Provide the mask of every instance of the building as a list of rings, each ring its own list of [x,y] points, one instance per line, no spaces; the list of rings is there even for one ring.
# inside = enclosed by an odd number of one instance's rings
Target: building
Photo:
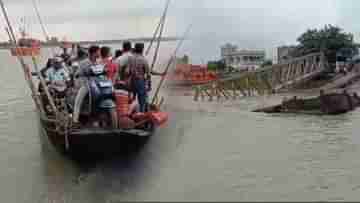
[[[230,66],[234,68],[235,69],[242,71],[247,70],[254,70],[261,67],[261,66],[265,61],[265,50],[238,50],[238,48],[236,45],[226,44],[225,45],[221,47],[221,56],[222,58],[225,62],[226,66]]]
[[[281,64],[286,62],[288,60],[292,59],[291,53],[296,49],[296,46],[282,46],[277,48],[277,63]]]

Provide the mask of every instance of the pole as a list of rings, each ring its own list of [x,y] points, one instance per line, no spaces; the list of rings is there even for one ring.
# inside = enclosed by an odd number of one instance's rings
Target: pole
[[[42,30],[45,38],[46,38],[46,41],[49,42],[50,40],[50,38],[45,28],[45,26],[40,15],[40,13],[36,3],[35,0],[32,0],[33,5],[38,19]],[[54,47],[51,47],[51,51],[53,55],[54,56],[55,56],[55,52],[53,48]]]
[[[58,113],[55,103],[51,95],[47,86],[38,66],[36,59],[33,55],[32,58],[31,56],[34,66],[35,70],[37,73],[40,80],[40,82],[44,89],[45,93],[47,96],[49,100],[50,104],[52,108],[56,115]]]
[[[159,85],[158,85],[151,103],[153,105],[155,102],[158,96],[159,92],[167,74],[170,67],[173,62],[173,61],[176,57],[178,51],[183,43],[183,42],[188,34],[190,30],[192,25],[189,25],[183,36],[181,40],[178,44],[175,50],[173,55],[172,56],[169,60],[169,61],[165,70],[165,75],[161,77],[161,79]]]
[[[45,36],[47,41],[48,41],[50,40],[47,32],[46,31],[45,27],[44,27],[42,19],[39,13],[38,7],[37,6],[35,0],[32,0],[34,7],[36,13],[40,24],[42,30],[44,35]]]
[[[168,8],[169,8],[170,0],[167,0],[166,5],[162,18],[162,22],[160,28],[160,35],[159,33],[157,45],[153,59],[151,67],[151,71],[153,71],[158,55],[158,53],[160,46],[162,36],[164,28],[167,12]]]
[[[49,91],[44,79],[41,74],[35,57],[33,56],[32,55],[32,59],[34,66],[35,70],[37,73],[40,80],[40,82],[44,89],[45,93],[47,96],[49,100],[51,106],[53,110],[57,115],[58,112],[55,103]],[[46,39],[46,41],[49,41],[50,39],[48,34],[45,28],[44,24],[40,15],[40,13],[36,3],[35,0],[32,0],[33,5],[39,21],[41,28]],[[51,48],[52,54],[55,55],[53,48]]]
[[[154,42],[158,32],[161,26],[163,19],[161,18],[159,22],[153,35],[152,40],[151,40],[149,45],[145,53],[145,55],[148,55],[151,49],[153,42]]]
[[[10,41],[12,42],[16,49],[18,49],[17,42],[13,29],[11,26],[3,1],[4,0],[0,0],[0,4],[3,14],[5,20],[8,26],[6,29],[8,34],[9,34]],[[27,68],[24,59],[20,56],[17,55],[17,57],[21,64],[24,72],[25,78],[28,82],[29,86],[32,91],[33,95],[35,95],[35,90],[33,82],[31,80],[31,76],[28,75],[26,70]]]
[[[167,0],[165,8],[162,16],[161,17],[159,22],[153,35],[153,37],[149,45],[147,51],[146,49],[145,55],[148,55],[153,44],[153,42],[154,42],[159,31],[163,29],[163,27],[165,20],[167,12],[170,2],[170,0]],[[161,33],[163,32],[161,31],[160,31]],[[161,37],[161,34],[160,35]]]
[[[25,77],[32,92],[32,95],[38,108],[40,108],[41,104],[39,103],[38,96],[36,93],[37,92],[29,69],[26,64],[22,56],[17,55],[17,57],[22,66]],[[16,50],[19,50],[14,32],[8,17],[3,0],[0,0],[0,5],[6,22],[8,26],[8,30],[7,31],[9,35],[10,40],[14,45]],[[57,110],[53,101],[51,105],[55,113]],[[50,103],[52,99],[50,95],[50,94],[48,94],[46,95],[48,96]],[[46,88],[45,85],[44,88]]]
[[[26,64],[25,63],[23,58],[18,55],[17,56],[18,60],[19,60],[24,73],[25,80],[26,80],[30,89],[32,93],[32,97],[37,107],[37,108],[42,109],[41,106],[39,99],[36,94],[35,86],[34,86],[31,75],[29,75],[30,71],[30,70]],[[18,50],[18,47],[16,43],[15,44],[16,39],[14,39],[10,32],[8,28],[5,28],[6,31],[8,35],[10,42],[15,46],[15,50]]]

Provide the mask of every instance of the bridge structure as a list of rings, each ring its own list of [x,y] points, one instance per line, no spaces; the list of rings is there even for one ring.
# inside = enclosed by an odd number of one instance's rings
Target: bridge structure
[[[194,86],[194,100],[196,101],[208,99],[209,101],[213,101],[215,97],[219,100],[223,98],[227,99],[253,96],[269,94],[274,94],[281,90],[309,80],[320,74],[326,67],[328,63],[324,54],[322,53],[313,53],[308,55],[292,59],[282,64],[277,64],[259,69],[251,72],[242,73],[225,78],[210,82],[211,83]]]

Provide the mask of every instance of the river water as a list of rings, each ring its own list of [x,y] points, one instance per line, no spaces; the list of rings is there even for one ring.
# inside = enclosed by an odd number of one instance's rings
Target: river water
[[[130,155],[117,155],[108,159],[84,165],[70,160],[56,152],[42,134],[29,92],[23,80],[23,76],[17,61],[6,52],[1,50],[0,81],[1,92],[0,97],[0,168],[1,186],[0,195],[3,202],[83,202],[158,201],[306,201],[314,200],[349,201],[359,200],[360,182],[360,138],[358,134],[360,127],[360,110],[337,116],[271,115],[251,113],[254,108],[282,100],[279,96],[251,98],[222,102],[192,102],[192,97],[176,96],[166,96],[166,108],[170,113],[171,118],[169,124],[158,132],[139,153]]]

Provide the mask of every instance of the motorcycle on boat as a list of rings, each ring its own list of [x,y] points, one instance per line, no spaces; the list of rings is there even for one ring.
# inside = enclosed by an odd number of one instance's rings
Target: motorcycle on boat
[[[109,127],[113,129],[118,129],[118,118],[116,108],[116,100],[114,96],[114,91],[113,84],[111,80],[107,79],[105,70],[103,65],[93,65],[84,75],[87,79],[86,81],[89,94],[88,95],[83,103],[88,103],[89,111],[90,109],[89,116],[92,118],[96,118],[97,121],[100,121],[100,125],[103,127]]]

